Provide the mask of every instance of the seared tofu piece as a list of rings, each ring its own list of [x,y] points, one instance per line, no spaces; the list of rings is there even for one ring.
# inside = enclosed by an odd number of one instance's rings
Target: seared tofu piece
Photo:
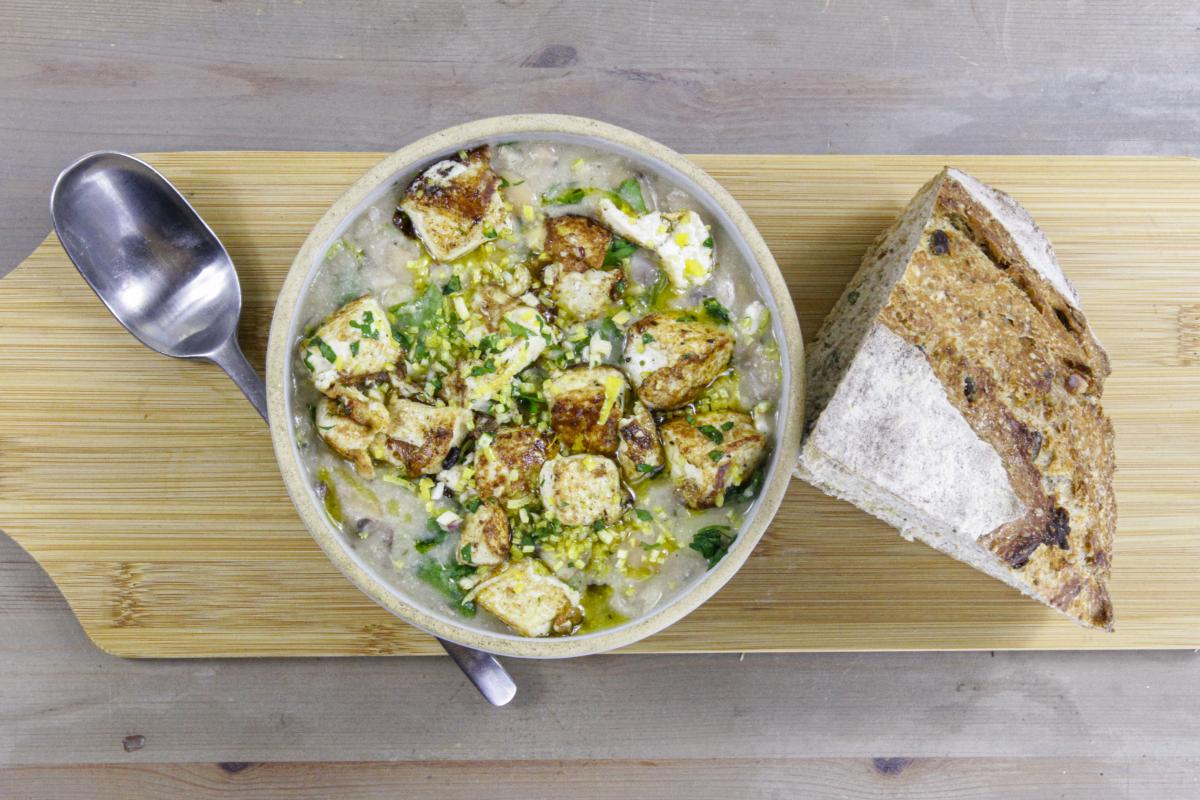
[[[630,416],[621,419],[618,426],[619,442],[617,450],[617,460],[624,480],[628,483],[633,484],[660,471],[665,463],[657,426],[651,413],[642,403],[636,403]]]
[[[619,235],[655,252],[661,267],[674,287],[684,289],[702,285],[708,281],[712,274],[714,259],[712,232],[697,212],[686,209],[669,213],[652,212],[642,216],[631,216],[620,209],[608,199],[603,199],[599,207],[601,218]]]
[[[510,386],[517,375],[536,360],[550,343],[557,341],[557,334],[533,307],[521,305],[504,314],[505,328],[504,335],[500,342],[501,350],[478,361],[463,362],[453,376],[444,383],[443,394],[451,403],[481,411],[487,410],[492,399],[504,388]]]
[[[499,430],[489,441],[483,436],[476,451],[475,468],[476,485],[480,495],[485,500],[496,500],[502,503],[532,496],[538,489],[538,477],[547,458],[553,454],[552,444],[548,437],[531,427],[512,427]]]
[[[568,635],[578,628],[584,617],[580,594],[570,586],[552,575],[545,565],[533,558],[525,558],[495,573],[478,584],[466,598],[491,613],[520,635],[528,637]]]
[[[468,513],[460,530],[459,546],[456,552],[457,563],[478,566],[489,566],[503,563],[508,559],[511,543],[511,533],[505,512],[497,502],[491,501],[480,504],[476,510]]]
[[[541,499],[548,514],[566,526],[589,526],[601,520],[607,523],[615,523],[622,514],[622,493],[618,468],[611,459],[600,455],[584,454],[554,458],[546,462],[541,469],[540,482]]]
[[[550,287],[551,297],[557,307],[568,317],[583,321],[595,319],[603,316],[613,301],[612,296],[614,289],[623,276],[621,270],[607,270],[593,269],[585,271],[571,271],[556,263],[547,266],[543,271],[543,283]]]
[[[413,478],[439,472],[451,450],[460,446],[470,429],[472,417],[470,411],[462,407],[432,406],[395,396],[390,399],[388,406],[390,421],[381,441],[377,443],[373,453],[376,458],[398,467],[405,477]]]
[[[543,391],[549,404],[552,428],[561,442],[571,451],[595,453],[611,456],[616,453],[619,441],[618,426],[624,407],[628,388],[626,380],[620,370],[610,366],[578,367],[566,370],[543,384]]]
[[[508,225],[503,199],[498,191],[500,178],[490,167],[490,147],[482,146],[433,164],[413,181],[405,192],[399,208],[411,221],[413,230],[434,260],[444,262],[451,261],[475,249]]]
[[[661,434],[672,483],[687,505],[693,508],[709,508],[723,504],[726,490],[744,482],[763,461],[766,453],[766,437],[757,430],[751,417],[741,412],[722,411],[696,415],[693,422],[679,416],[662,425]]]
[[[315,415],[315,423],[318,435],[335,452],[353,463],[358,474],[365,478],[374,478],[375,472],[369,453],[371,445],[376,437],[376,432],[369,426],[360,424],[343,412],[336,402],[323,396],[317,403]]]
[[[624,353],[625,366],[642,402],[651,409],[663,410],[679,407],[697,398],[709,384],[730,365],[735,342],[729,333],[703,322],[653,312],[634,323],[627,331]]]
[[[479,338],[486,334],[501,331],[508,333],[504,321],[505,315],[520,308],[519,298],[531,289],[532,277],[528,268],[523,265],[517,267],[503,274],[501,281],[482,284],[472,293],[467,307],[483,318],[484,324],[476,329]]]
[[[603,224],[587,217],[575,215],[564,215],[546,219],[546,235],[543,251],[549,260],[560,265],[567,272],[583,272],[602,268],[613,237],[611,231]]]
[[[300,354],[303,363],[310,372],[318,390],[326,394],[336,394],[331,388],[338,383],[347,384],[366,377],[389,373],[404,353],[394,338],[385,312],[379,301],[369,295],[357,299],[343,306],[327,318],[312,335],[301,341]]]

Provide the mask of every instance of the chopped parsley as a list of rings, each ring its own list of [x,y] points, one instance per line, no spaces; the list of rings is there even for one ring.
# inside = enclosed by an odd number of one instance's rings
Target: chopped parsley
[[[350,343],[350,352],[352,357],[357,356],[360,348],[360,340],[356,340]]]
[[[464,503],[465,508],[470,512],[476,512],[482,504],[482,499],[478,497],[473,497]]]
[[[718,428],[710,424],[699,425],[697,429],[708,439],[717,444],[722,444],[724,439],[723,435]]]
[[[552,197],[548,194],[543,196],[543,201],[549,205],[574,205],[580,203],[584,198],[586,194],[586,190],[579,187],[562,190],[558,195]]]
[[[364,314],[361,322],[349,321],[349,327],[359,330],[365,338],[379,340],[379,333],[374,327],[375,318],[373,312],[368,309]]]
[[[635,510],[636,516],[642,521],[647,522],[651,522],[653,519],[652,513],[644,509],[639,508]],[[646,465],[637,465],[640,467]]]
[[[720,461],[725,455],[724,451],[718,449],[714,449],[708,453],[708,457],[714,462]]]
[[[613,236],[608,248],[604,261],[604,266],[616,266],[620,264],[634,253],[638,249],[636,245],[618,236]]]
[[[616,191],[617,196],[635,211],[640,214],[644,214],[648,213],[648,209],[645,203],[642,193],[640,183],[635,177],[631,177],[622,182],[618,187]]]
[[[455,275],[440,288],[443,295],[447,295],[453,293],[461,291],[462,287],[461,276]],[[494,234],[493,236],[487,238],[494,238]]]
[[[734,538],[728,525],[712,525],[699,529],[688,546],[702,555],[708,562],[709,569],[715,566],[727,552]]]
[[[728,431],[732,429],[735,425],[734,421],[730,420],[724,423],[720,426],[722,431]]]
[[[706,297],[703,302],[703,307],[706,314],[711,318],[724,324],[729,324],[731,321],[731,317],[727,309],[715,298],[711,297]]]
[[[496,373],[496,368],[493,359],[487,359],[484,363],[472,368],[470,372],[470,377],[478,377],[485,374]]]
[[[420,553],[425,553],[445,541],[448,532],[439,525],[433,518],[428,521],[428,528],[432,536],[418,540],[414,545],[415,549]]]
[[[336,363],[337,356],[334,350],[319,336],[314,336],[309,342],[309,348],[315,346],[324,358],[331,364]]]
[[[469,543],[462,546],[459,555],[463,561],[469,563],[471,562],[472,548],[472,544]]]
[[[652,343],[655,341],[654,337],[648,333],[643,333],[642,340],[643,344],[647,344]]]
[[[704,240],[703,245],[705,247],[711,249],[714,247],[714,239],[710,236]]]
[[[447,564],[433,560],[427,560],[418,567],[417,574],[419,578],[432,586],[445,596],[463,616],[472,617],[476,612],[475,604],[462,602],[467,593],[459,586],[458,581],[475,573],[475,568],[469,565]]]
[[[652,465],[647,464],[643,463],[639,463],[635,466],[638,473],[648,474],[656,472],[658,468]]]

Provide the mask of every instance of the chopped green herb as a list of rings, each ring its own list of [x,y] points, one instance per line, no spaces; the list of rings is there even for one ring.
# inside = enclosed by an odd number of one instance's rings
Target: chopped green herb
[[[729,547],[733,540],[730,527],[725,525],[715,525],[702,528],[694,535],[689,547],[702,555],[708,562],[709,569],[715,566],[727,552]]]
[[[489,227],[484,227],[482,231],[485,239],[491,240],[496,239],[498,235],[497,231],[493,228]]]
[[[479,347],[481,353],[495,353],[500,351],[499,341],[501,337],[497,334],[490,334],[481,339]]]
[[[442,313],[443,308],[441,291],[438,286],[430,285],[423,295],[413,300],[390,308],[397,326],[404,329],[420,331],[432,327]]]
[[[635,211],[640,214],[644,214],[648,213],[648,209],[645,203],[642,193],[640,183],[634,176],[622,182],[617,188],[616,193],[619,197]]]
[[[709,317],[719,322],[726,324],[730,323],[731,319],[729,312],[716,298],[710,297],[704,299],[703,304],[704,310]]]
[[[444,296],[452,293],[461,291],[462,287],[462,284],[460,276],[454,275],[442,286],[441,291]]]
[[[360,340],[356,340],[350,343],[350,350],[352,357],[357,356],[359,351],[360,345]]]
[[[309,342],[309,347],[316,346],[323,357],[331,364],[336,363],[337,356],[334,350],[320,337],[313,337]]]
[[[703,245],[705,247],[711,249],[714,247],[714,239],[710,236],[704,240]]]
[[[598,328],[599,335],[611,345],[611,351],[608,361],[619,364],[622,357],[624,337],[619,329],[610,317],[605,317],[600,324]]]
[[[469,512],[476,512],[483,502],[480,497],[473,497],[465,502],[464,505]]]
[[[525,183],[525,180],[521,180],[516,182],[511,182],[502,176],[501,175],[499,186],[499,188],[505,188],[519,186]]]
[[[605,256],[604,266],[616,266],[620,264],[634,253],[638,249],[636,245],[618,236],[613,236]]]
[[[860,292],[856,290],[853,290],[848,293],[847,298],[848,304],[852,306],[856,304],[860,297]]]
[[[430,518],[427,523],[427,527],[432,536],[418,540],[414,545],[415,549],[420,553],[424,553],[445,541],[448,532],[439,525],[434,518]]]
[[[462,546],[460,550],[460,556],[463,561],[469,563],[471,562],[472,544],[469,543]]]
[[[635,509],[636,516],[642,521],[647,522],[651,522],[653,519],[652,513],[646,510],[638,508],[639,509]],[[638,466],[644,466],[643,464]]]
[[[760,467],[745,481],[728,495],[733,502],[747,502],[756,498],[760,493],[764,484],[766,471],[763,467]]]
[[[576,187],[564,190],[556,196],[552,197],[548,194],[543,196],[543,201],[549,205],[574,205],[580,203],[584,198],[586,194],[586,190],[582,188]]]
[[[379,332],[374,329],[374,317],[373,312],[368,310],[364,314],[361,322],[349,321],[349,327],[359,330],[365,338],[379,340]]]
[[[725,431],[729,431],[733,428],[735,423],[731,419],[721,425],[721,430]]]
[[[606,526],[604,519],[596,519],[592,525],[593,531],[598,532],[604,530]]]
[[[720,430],[716,427],[710,424],[698,425],[698,430],[707,438],[717,444],[723,443],[724,437]]]
[[[523,337],[530,337],[533,333],[531,330],[509,319],[504,319],[507,325],[514,336]]]
[[[647,344],[652,343],[655,341],[654,337],[648,333],[643,333],[642,340],[643,344]]]
[[[718,449],[714,449],[708,453],[708,457],[714,462],[720,461],[725,455],[724,451]]]
[[[306,347],[303,352],[302,362],[310,372],[315,371],[315,367],[313,365],[311,361],[311,351]]]
[[[485,374],[496,373],[496,368],[493,359],[487,359],[484,363],[473,368],[470,372],[470,376],[474,377],[478,377]]]
[[[647,464],[643,463],[638,463],[636,466],[636,470],[640,473],[647,474],[656,472],[658,468],[652,465]]]
[[[418,567],[417,574],[419,578],[432,586],[445,596],[463,616],[471,617],[475,615],[476,609],[474,603],[463,603],[465,593],[457,582],[463,578],[474,574],[475,568],[467,565],[447,564],[432,560],[427,560]]]

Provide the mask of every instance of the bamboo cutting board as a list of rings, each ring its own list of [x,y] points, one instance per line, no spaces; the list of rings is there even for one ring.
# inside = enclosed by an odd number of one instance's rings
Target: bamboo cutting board
[[[743,203],[770,244],[789,283],[806,337],[812,335],[872,239],[942,163],[953,163],[1014,194],[1033,212],[1051,238],[1114,365],[1104,400],[1117,429],[1119,523],[1113,581],[1117,633],[1088,632],[983,575],[900,537],[875,519],[795,481],[773,525],[743,569],[718,595],[682,622],[632,648],[638,652],[693,651],[1199,647],[1200,643],[1200,174],[1200,162],[1186,159],[1130,158],[731,156],[695,157]],[[216,366],[158,357],[126,333],[95,298],[52,237],[0,284],[0,526],[39,561],[61,588],[91,638],[106,651],[131,657],[419,654],[439,652],[432,639],[377,608],[334,570],[301,526],[278,477],[266,426]],[[246,298],[240,342],[261,369],[275,294],[300,244],[326,208],[380,153],[162,153],[148,157],[183,191],[224,241],[237,264]]]

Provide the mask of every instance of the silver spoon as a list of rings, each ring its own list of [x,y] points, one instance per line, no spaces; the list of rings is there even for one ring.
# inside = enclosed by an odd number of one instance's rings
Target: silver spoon
[[[267,415],[265,383],[242,353],[236,337],[242,302],[239,279],[226,248],[186,200],[161,174],[139,159],[117,152],[96,152],[83,157],[60,173],[51,194],[50,209],[54,227],[65,251],[89,285],[118,321],[145,345],[169,357],[210,360],[227,372],[266,421]],[[490,703],[502,707],[514,697],[517,686],[495,656],[439,639],[445,650]]]

